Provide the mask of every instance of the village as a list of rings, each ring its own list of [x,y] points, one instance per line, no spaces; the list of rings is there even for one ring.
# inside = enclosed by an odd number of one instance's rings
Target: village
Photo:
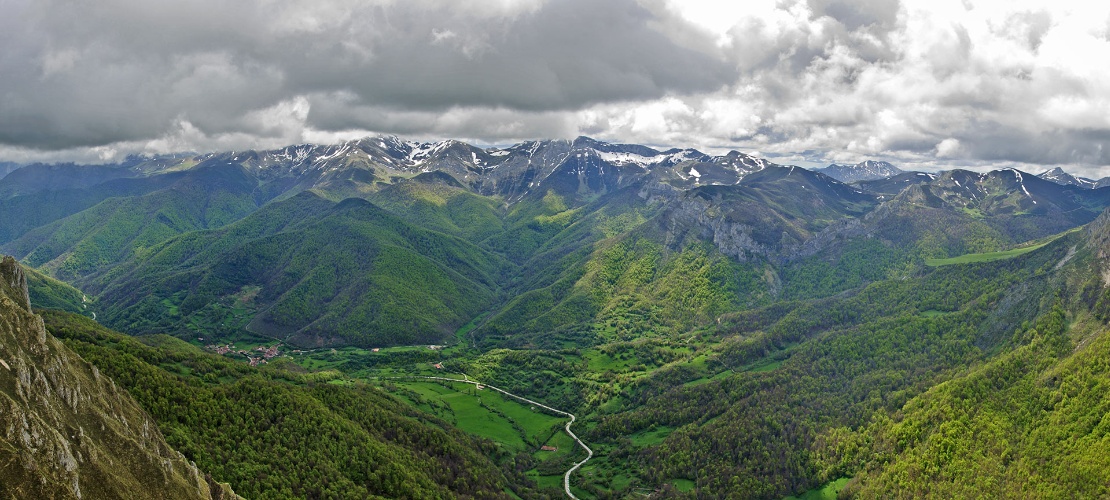
[[[270,346],[260,345],[253,348],[237,348],[234,343],[220,344],[208,344],[204,346],[207,350],[220,355],[243,356],[251,366],[257,366],[268,363],[272,359],[283,355],[281,348],[283,343],[279,342]],[[317,352],[323,349],[311,349],[307,350],[293,349],[285,352],[284,356],[310,354]],[[441,350],[446,346],[440,345],[421,345],[419,346],[399,346],[403,347],[424,347],[430,350],[437,351]],[[380,353],[382,348],[372,348],[369,352]],[[437,369],[442,369],[441,364],[437,363],[432,366]],[[336,349],[330,348],[332,354],[336,353]],[[203,341],[203,338],[198,338],[198,341]]]
[[[205,346],[207,349],[220,355],[240,355],[245,357],[250,366],[256,366],[267,363],[268,361],[281,355],[280,342],[271,346],[258,346],[253,349],[253,352],[245,349],[237,349],[234,344],[210,344]],[[294,349],[294,353],[301,352]]]

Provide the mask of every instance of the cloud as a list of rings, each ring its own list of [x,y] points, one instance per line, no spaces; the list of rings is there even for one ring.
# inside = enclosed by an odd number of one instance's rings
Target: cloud
[[[360,2],[306,0],[226,2],[207,0],[168,3],[125,0],[87,3],[46,0],[9,1],[0,39],[9,55],[0,59],[0,144],[53,149],[159,138],[186,123],[207,135],[242,133],[272,138],[273,126],[251,118],[284,102],[310,100],[314,110],[304,116],[304,127],[331,129],[337,124],[372,129],[382,124],[381,115],[430,114],[474,110],[477,115],[505,114],[489,110],[509,110],[528,115],[577,110],[599,103],[639,101],[719,89],[735,79],[736,71],[707,35],[680,25],[666,9],[650,10],[631,0],[596,2],[588,0],[455,2],[423,0]],[[345,107],[373,110],[365,117],[338,109],[335,95]]]
[[[486,143],[587,134],[608,140],[701,148],[714,152],[733,148],[812,163],[886,159],[911,168],[1018,166],[1036,171],[1059,163],[1075,173],[1094,175],[1110,162],[1110,66],[1098,62],[1110,59],[1110,6],[1079,0],[994,2],[971,0],[758,0],[730,3],[702,0],[488,0],[461,2],[433,0],[311,1],[305,0],[224,2],[197,0],[188,2],[8,0],[0,10],[0,156],[7,158],[105,158],[133,151],[239,149],[385,133],[424,138],[461,138]]]
[[[781,2],[737,13],[722,42],[744,71],[736,83],[712,98],[681,96],[694,115],[706,117],[700,124],[670,136],[673,140],[706,145],[729,144],[774,155],[805,157],[805,161],[857,161],[870,158],[888,159],[915,168],[1018,166],[1039,172],[1042,165],[1071,164],[1070,171],[1095,175],[1110,162],[1110,107],[1110,67],[1093,62],[1110,58],[1106,21],[1110,7],[1064,1],[1047,7],[1027,2],[847,2],[810,0]],[[624,128],[614,136],[648,139]],[[721,108],[730,109],[731,119],[721,119]],[[624,108],[615,113],[635,113]]]

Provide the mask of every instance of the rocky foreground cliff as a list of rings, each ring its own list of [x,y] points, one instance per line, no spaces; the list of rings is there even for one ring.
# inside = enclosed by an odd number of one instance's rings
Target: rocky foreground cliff
[[[239,498],[226,486],[215,482],[168,445],[155,423],[126,392],[46,331],[41,318],[31,311],[25,273],[12,257],[4,257],[0,264],[0,498]]]

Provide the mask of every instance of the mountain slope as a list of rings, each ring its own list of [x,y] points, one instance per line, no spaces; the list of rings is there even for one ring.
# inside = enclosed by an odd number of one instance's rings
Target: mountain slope
[[[232,498],[234,493],[208,478],[183,456],[171,448],[145,411],[111,380],[47,332],[41,318],[31,312],[25,276],[12,258],[6,256],[0,266],[0,366],[7,376],[0,377],[0,428],[4,438],[0,442],[0,494],[14,498]]]
[[[1058,185],[1015,170],[1002,170],[984,173],[955,170],[937,174],[907,173],[884,180],[859,182],[856,186],[877,196],[882,203],[857,221],[827,230],[806,242],[804,250],[781,269],[785,295],[789,298],[807,298],[834,294],[865,283],[895,276],[911,276],[929,258],[947,258],[972,253],[1005,251],[1034,240],[1045,238],[1091,221],[1110,203],[1109,190],[1090,190]]]
[[[228,333],[238,327],[266,336],[287,339],[303,345],[354,343],[361,345],[390,345],[438,342],[494,302],[501,274],[509,263],[459,238],[418,228],[364,200],[350,199],[335,204],[310,193],[303,193],[291,199],[271,204],[242,220],[218,230],[189,233],[170,240],[89,284],[88,289],[98,295],[104,307],[104,322],[137,333],[167,330],[182,333],[197,329],[201,335]]]
[[[897,195],[907,188],[913,185],[930,182],[938,176],[933,174],[918,172],[906,172],[897,175],[881,179],[866,181],[860,181],[855,183],[856,186],[865,191],[879,195],[883,200]]]
[[[139,340],[108,330],[86,318],[56,311],[45,315],[47,328],[129,391],[158,423],[148,425],[152,432],[163,431],[170,442],[188,457],[251,498],[510,498],[505,491],[510,485],[526,497],[530,491],[526,480],[508,475],[512,458],[499,456],[491,444],[469,438],[442,421],[411,408],[373,388],[362,385],[328,385],[338,373],[307,374],[279,358],[263,368],[212,354],[168,336],[152,336]],[[490,457],[509,461],[505,471],[498,467]],[[178,494],[161,498],[182,498]]]
[[[1080,177],[1076,177],[1066,172],[1061,167],[1056,167],[1037,175],[1037,177],[1054,182],[1058,184],[1070,186],[1075,186],[1087,189],[1093,189],[1097,187],[1098,181]]]
[[[184,174],[179,171],[150,177],[113,179],[86,187],[75,187],[60,189],[42,190],[0,199],[0,211],[11,216],[0,220],[0,243],[5,243],[18,238],[31,230],[51,223],[89,208],[110,198],[119,197],[135,197],[166,188],[179,180]]]
[[[135,333],[242,340],[251,333],[309,346],[437,344],[459,328],[458,343],[444,350],[401,348],[371,356],[357,349],[320,349],[305,368],[332,367],[448,416],[454,391],[413,396],[390,376],[455,370],[579,415],[595,457],[572,481],[575,490],[605,498],[654,489],[673,496],[782,498],[839,479],[860,496],[1022,496],[1106,496],[1102,424],[1106,319],[1109,315],[1106,214],[1079,233],[1110,204],[1110,190],[1066,186],[1019,171],[915,173],[847,184],[818,172],[778,165],[736,152],[721,156],[578,139],[482,149],[452,140],[426,145],[376,137],[342,144],[208,155],[162,168],[155,159],[133,168],[146,177],[239,171],[259,208],[235,221],[209,226],[202,223],[146,240],[127,233],[108,246],[103,231],[68,240],[60,236],[114,213],[90,211],[23,236],[18,242],[119,248],[74,280],[94,297],[101,320]],[[562,462],[539,450],[527,457],[495,455],[496,467],[462,450],[445,463],[421,446],[404,450],[370,444],[392,442],[386,428],[416,425],[383,413],[367,423],[368,408],[397,408],[397,403],[332,371],[302,376],[286,359],[260,372],[159,335],[128,340],[71,315],[46,315],[73,347],[109,368],[155,416],[172,444],[244,492],[326,497],[328,484],[357,495],[423,496],[484,495],[522,479],[514,468],[551,480]],[[395,479],[413,471],[412,489],[369,488],[357,461],[332,449],[357,449]],[[80,293],[42,279],[44,293],[73,310]],[[451,463],[472,460],[490,481],[471,488],[472,480]],[[288,464],[314,460],[325,480],[286,472]],[[278,416],[288,408],[306,408],[323,420]],[[212,429],[229,419],[242,428],[229,437]],[[216,409],[208,414],[177,402],[196,399]],[[130,207],[161,190],[115,202]],[[980,259],[988,251],[1001,260],[963,265]],[[302,430],[314,426],[332,433],[322,437]],[[173,207],[161,197],[149,207]],[[1004,252],[1028,243],[1029,252]]]
[[[496,199],[479,195],[470,191],[446,173],[435,171],[420,174],[410,179],[403,179],[366,196],[368,200],[417,226],[460,237],[476,244],[503,231],[503,209]]]
[[[589,439],[617,447],[623,456],[634,456],[654,485],[681,479],[693,481],[701,495],[713,497],[740,491],[753,498],[776,498],[804,491],[859,470],[840,462],[841,453],[860,445],[845,441],[842,433],[868,423],[873,415],[896,412],[913,397],[965,370],[968,365],[985,361],[1008,349],[1015,327],[1040,315],[1042,300],[1053,292],[1045,272],[1063,259],[1071,243],[1062,241],[1012,260],[959,268],[939,268],[920,276],[887,280],[819,301],[786,302],[722,318],[708,350],[647,375],[623,389],[627,395],[621,406],[601,412]],[[640,436],[664,426],[667,430],[658,441],[622,442],[622,436]],[[883,457],[860,452],[863,461]]]
[[[28,288],[31,306],[35,309],[47,309],[62,310],[77,314],[95,317],[95,303],[80,291],[68,284],[45,275],[31,268],[23,270],[27,278]]]
[[[540,332],[561,332],[586,344],[601,339],[631,339],[647,332],[662,334],[678,332],[711,320],[724,312],[763,303],[774,295],[779,284],[767,262],[778,262],[803,249],[804,243],[820,232],[852,221],[875,205],[874,197],[818,173],[795,167],[769,166],[747,175],[736,185],[703,186],[684,192],[667,183],[644,182],[574,210],[557,204],[557,196],[548,195],[553,215],[539,215],[536,219],[564,221],[553,227],[547,241],[523,266],[514,297],[475,333],[489,344],[500,342],[525,344],[535,341]],[[558,336],[543,336],[549,342]]]
[[[845,183],[852,183],[862,181],[871,181],[889,178],[904,173],[904,172],[888,162],[882,161],[867,160],[854,165],[840,164],[832,164],[824,168],[814,169],[819,172]]]
[[[709,186],[697,188],[681,194],[670,194],[675,200],[660,220],[670,242],[693,241],[699,239],[711,241],[725,254],[741,260],[762,259],[781,261],[802,250],[804,246],[824,230],[836,227],[863,216],[875,207],[877,198],[822,174],[796,167],[770,167],[749,175],[733,186]]]
[[[34,164],[16,170],[0,179],[0,198],[8,198],[48,191],[58,191],[85,188],[104,183],[111,180],[136,177],[136,172],[121,165],[80,165],[68,163],[66,164]]]
[[[859,455],[845,458],[861,470],[847,490],[860,496],[913,494],[921,497],[944,498],[972,495],[1007,497],[1053,498],[1063,496],[1102,497],[1110,493],[1107,486],[1109,459],[1101,450],[1110,440],[1110,430],[1102,420],[1110,407],[1110,399],[1102,389],[1110,380],[1105,362],[1110,346],[1110,331],[1106,323],[1110,292],[1104,279],[1110,239],[1110,213],[1105,213],[1089,225],[1081,238],[1072,238],[1066,257],[1053,266],[1050,289],[1054,292],[1041,300],[1045,310],[1035,322],[1023,325],[1013,333],[1013,349],[914,398],[896,413],[879,415],[850,439],[861,445]],[[867,455],[883,458],[867,460]]]
[[[239,219],[257,208],[255,197],[256,181],[240,168],[213,168],[191,170],[163,189],[135,197],[110,198],[88,209],[27,233],[17,240],[4,245],[4,249],[30,265],[45,271],[54,277],[79,283],[175,235],[192,230],[217,227]]]
[[[1005,169],[982,174],[961,170],[944,172],[929,182],[910,186],[882,207],[875,216],[885,236],[901,245],[915,239],[929,256],[948,257],[965,253],[1000,250],[1019,243],[1055,234],[1091,221],[1110,203],[1110,190],[1089,190],[1059,185],[1013,169]]]

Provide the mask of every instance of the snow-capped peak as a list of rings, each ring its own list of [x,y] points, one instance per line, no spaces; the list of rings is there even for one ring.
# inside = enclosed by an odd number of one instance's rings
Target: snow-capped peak
[[[1096,187],[1097,181],[1085,178],[1073,176],[1065,171],[1060,167],[1056,167],[1047,171],[1037,175],[1037,177],[1062,185],[1075,186],[1087,189],[1092,189]]]
[[[875,180],[883,179],[895,176],[904,172],[886,161],[867,160],[854,165],[842,164],[831,164],[827,167],[816,170],[842,182],[848,183],[860,181]]]

